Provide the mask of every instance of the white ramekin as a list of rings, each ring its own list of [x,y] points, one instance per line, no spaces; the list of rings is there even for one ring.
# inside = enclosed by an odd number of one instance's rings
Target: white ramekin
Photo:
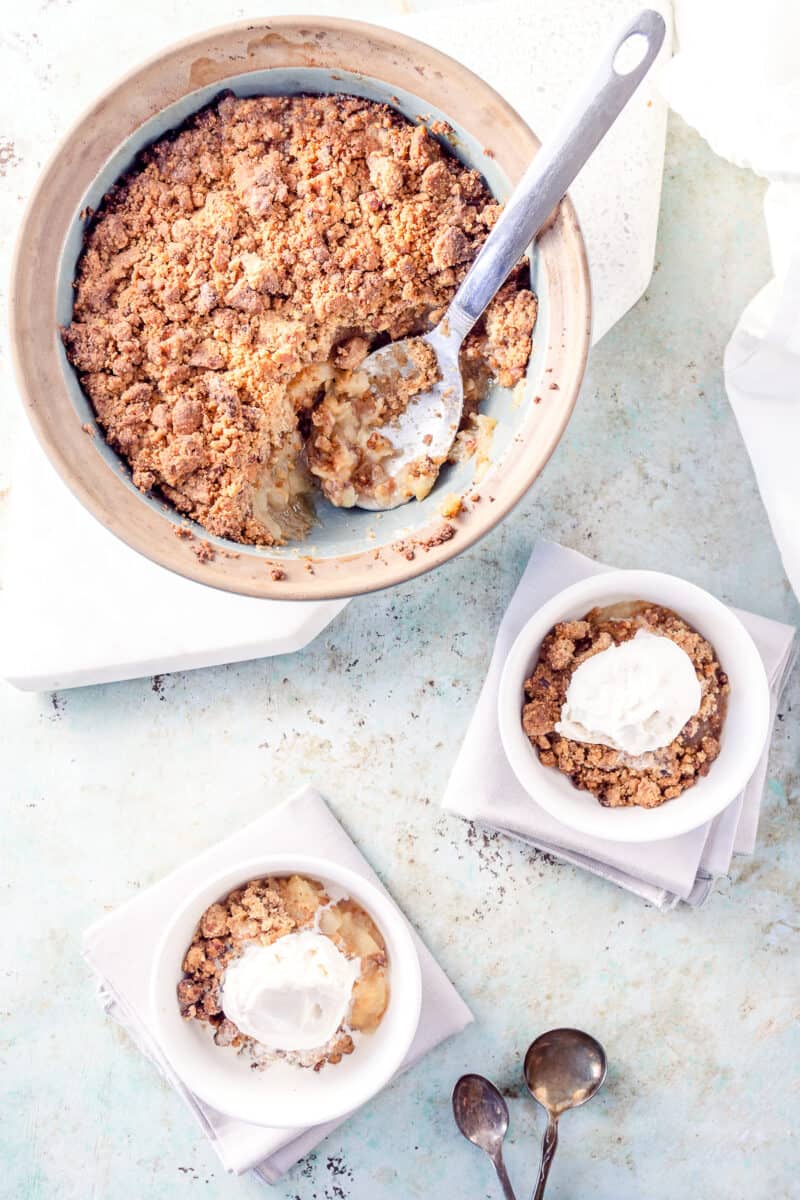
[[[378,1093],[399,1069],[411,1045],[418,1025],[421,1005],[421,974],[417,952],[406,918],[379,887],[359,875],[328,860],[302,856],[268,855],[240,863],[210,880],[186,899],[165,931],[155,953],[150,984],[151,1012],[158,1042],[173,1069],[188,1088],[216,1110],[246,1122],[280,1128],[305,1128],[345,1116]],[[175,989],[182,976],[182,961],[202,914],[208,906],[250,880],[271,875],[281,876],[300,873],[354,899],[369,913],[385,938],[389,967],[390,1000],[382,1021],[375,1033],[359,1037],[354,1053],[318,1072],[277,1063],[262,1071],[252,1070],[246,1058],[213,1043],[207,1024],[182,1018]]]
[[[720,601],[697,586],[674,576],[651,571],[621,570],[595,575],[564,589],[535,612],[519,634],[507,658],[500,683],[498,709],[500,733],[508,761],[522,786],[539,806],[567,826],[588,835],[621,842],[650,842],[679,836],[712,820],[737,797],[754,771],[766,741],[770,723],[770,703],[768,683],[760,654],[738,617]],[[654,809],[603,807],[591,793],[577,789],[566,776],[554,768],[543,766],[522,728],[521,713],[524,702],[524,683],[535,665],[542,640],[557,622],[581,617],[592,608],[637,599],[658,603],[674,610],[712,644],[731,683],[727,715],[722,733],[720,753],[707,775],[679,796]]]

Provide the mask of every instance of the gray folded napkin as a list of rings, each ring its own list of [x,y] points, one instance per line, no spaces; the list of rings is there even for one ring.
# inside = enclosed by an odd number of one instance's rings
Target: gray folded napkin
[[[261,817],[176,870],[85,931],[83,955],[98,976],[103,1005],[183,1099],[209,1139],[225,1168],[238,1174],[250,1169],[265,1182],[273,1183],[347,1118],[319,1126],[292,1130],[255,1126],[219,1113],[195,1096],[172,1069],[157,1042],[150,1014],[149,982],[152,957],[164,924],[179,905],[208,878],[245,859],[252,858],[258,851],[320,855],[348,867],[382,887],[373,871],[316,790],[307,787]],[[422,1009],[417,1033],[400,1071],[407,1070],[445,1039],[463,1030],[473,1016],[426,947],[412,930],[419,956],[422,975]]]
[[[704,903],[713,889],[715,879],[728,873],[733,855],[753,853],[768,758],[768,744],[747,786],[714,821],[684,835],[656,842],[631,844],[597,839],[568,828],[542,810],[519,784],[503,752],[497,717],[497,698],[502,667],[515,638],[532,613],[560,590],[590,575],[609,570],[607,566],[550,541],[538,541],[500,626],[487,676],[460,752],[448,782],[442,803],[445,810],[524,840],[539,849],[589,871],[636,894],[664,911],[683,901],[695,907]],[[763,658],[769,682],[774,724],[778,701],[796,653],[794,628],[748,612],[734,610],[749,632]]]

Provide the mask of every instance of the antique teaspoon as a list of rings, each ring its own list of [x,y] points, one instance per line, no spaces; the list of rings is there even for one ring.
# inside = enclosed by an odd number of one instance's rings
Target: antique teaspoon
[[[607,1064],[605,1052],[600,1043],[586,1033],[573,1029],[563,1028],[549,1031],[536,1039],[529,1047],[524,1059],[524,1073],[527,1086],[532,1096],[548,1113],[548,1123],[544,1138],[540,1170],[532,1200],[542,1200],[551,1164],[558,1142],[558,1120],[562,1113],[583,1104],[591,1098],[601,1086],[606,1076]]]
[[[455,1085],[452,1098],[453,1112],[457,1126],[465,1138],[486,1152],[492,1160],[503,1190],[506,1200],[516,1200],[502,1157],[502,1143],[508,1128],[509,1116],[506,1102],[498,1090],[488,1079],[476,1074],[468,1074],[461,1077]]]

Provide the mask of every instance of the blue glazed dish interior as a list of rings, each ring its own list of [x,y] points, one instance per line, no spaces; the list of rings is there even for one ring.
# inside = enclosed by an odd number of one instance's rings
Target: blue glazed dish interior
[[[307,67],[260,70],[228,78],[188,94],[141,125],[106,162],[85,195],[71,223],[61,254],[57,283],[56,310],[59,327],[70,324],[72,314],[73,282],[83,243],[86,209],[96,210],[106,192],[132,165],[140,150],[175,128],[227,89],[239,96],[342,93],[366,98],[389,105],[412,122],[444,120],[453,131],[447,147],[465,163],[481,173],[493,195],[503,202],[510,193],[510,184],[491,154],[448,114],[413,95],[363,74]],[[436,517],[444,497],[450,493],[463,494],[474,482],[474,463],[470,461],[445,467],[429,497],[380,514],[358,509],[336,509],[319,493],[314,497],[317,521],[304,541],[281,547],[246,546],[210,535],[196,523],[189,522],[195,534],[218,547],[261,558],[332,558],[364,552],[409,536]],[[492,469],[501,463],[507,447],[520,430],[526,413],[542,381],[542,356],[537,347],[547,345],[548,319],[547,288],[541,259],[531,247],[531,285],[539,300],[533,350],[524,381],[513,391],[494,385],[480,409],[497,422],[491,448]],[[188,520],[156,495],[145,495],[134,488],[127,463],[109,446],[75,372],[60,345],[60,353],[66,385],[81,425],[93,427],[92,448],[140,499],[176,525],[186,525]]]

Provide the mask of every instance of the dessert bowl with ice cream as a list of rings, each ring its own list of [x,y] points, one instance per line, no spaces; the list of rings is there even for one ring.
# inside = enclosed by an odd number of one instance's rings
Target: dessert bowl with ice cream
[[[188,899],[164,935],[156,953],[151,982],[153,1015],[162,1049],[182,1081],[205,1102],[230,1115],[257,1124],[286,1128],[315,1125],[347,1114],[381,1089],[401,1066],[416,1032],[421,1004],[420,968],[409,926],[389,898],[372,882],[329,861],[310,858],[274,856],[243,864],[214,879]]]
[[[736,615],[707,592],[677,577],[648,571],[615,571],[590,577],[562,591],[531,616],[511,649],[501,679],[498,716],[503,746],[516,777],[535,802],[566,825],[590,835],[620,841],[654,841],[683,834],[713,819],[738,795],[754,771],[767,739],[770,706],[768,684],[759,652]]]

